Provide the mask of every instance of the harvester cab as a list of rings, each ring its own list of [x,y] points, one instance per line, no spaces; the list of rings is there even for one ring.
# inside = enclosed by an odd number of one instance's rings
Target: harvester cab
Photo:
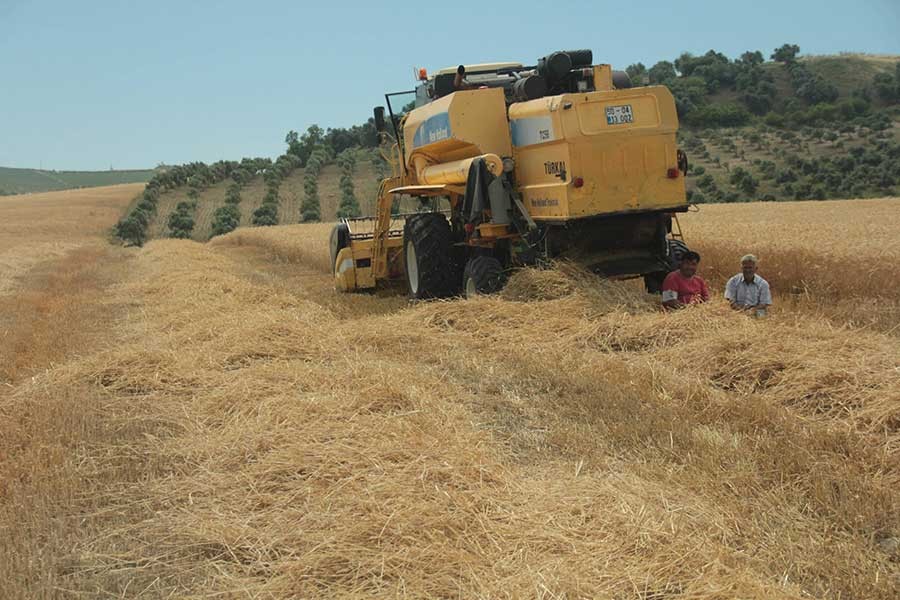
[[[388,114],[380,107],[375,109],[375,125],[391,149],[392,175],[381,182],[374,216],[341,220],[331,233],[331,251],[336,287],[343,291],[370,289],[403,280],[411,298],[426,298],[493,293],[501,288],[510,269],[554,258],[567,258],[609,278],[643,276],[649,290],[655,292],[685,246],[672,236],[674,214],[688,210],[684,181],[688,158],[676,147],[677,117],[673,95],[663,86],[631,87],[627,75],[604,64],[593,65],[591,50],[555,52],[528,66],[518,63],[491,63],[444,69],[430,75],[419,69],[416,89],[385,95]],[[391,99],[406,94],[414,94],[416,106],[401,116],[395,113]],[[417,211],[404,214],[392,211],[396,198],[418,198]]]

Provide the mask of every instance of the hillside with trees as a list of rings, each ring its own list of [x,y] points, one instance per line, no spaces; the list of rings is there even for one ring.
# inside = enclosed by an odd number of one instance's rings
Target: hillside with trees
[[[770,54],[768,63],[761,51],[748,51],[733,60],[713,50],[697,57],[685,52],[673,61],[662,60],[648,68],[638,62],[626,68],[636,85],[666,85],[672,91],[683,127],[678,140],[691,159],[687,188],[692,202],[734,202],[756,200],[801,200],[896,195],[900,185],[900,57],[849,55],[822,57],[799,57],[800,47],[785,43]]]

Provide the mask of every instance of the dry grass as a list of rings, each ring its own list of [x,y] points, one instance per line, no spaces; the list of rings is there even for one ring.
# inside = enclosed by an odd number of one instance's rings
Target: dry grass
[[[328,252],[327,240],[333,226],[332,222],[306,225],[289,225],[260,228],[239,229],[226,236],[213,241],[212,245],[250,246],[263,249],[273,257],[283,261],[303,264],[324,274],[331,272],[330,256]]]
[[[115,444],[120,432],[109,428],[92,387],[75,384],[62,389],[40,391],[41,371],[102,348],[110,336],[110,325],[119,310],[104,291],[112,278],[120,278],[127,250],[107,244],[104,236],[144,184],[138,184],[0,198],[0,357],[0,535],[1,539],[0,596],[7,597],[59,595],[62,591],[48,583],[54,575],[28,564],[38,546],[53,552],[71,546],[72,535],[80,531],[78,522],[68,522],[59,511],[74,498],[87,495],[96,484],[79,462],[78,448],[103,441]],[[33,387],[33,396],[24,401],[15,398],[24,381]],[[29,584],[22,585],[22,576],[29,578]]]
[[[0,386],[20,380],[84,348],[86,341],[106,334],[109,308],[104,305],[103,288],[108,282],[109,271],[122,260],[122,254],[115,249],[100,244],[90,244],[76,248],[67,255],[32,268],[14,294],[0,295],[0,329],[3,333],[3,341],[0,345]]]
[[[717,303],[667,315],[634,286],[600,283],[570,266],[518,273],[500,298],[416,304],[368,295],[336,296],[328,290],[327,225],[238,230],[209,245],[163,239],[136,251],[128,276],[107,301],[130,308],[110,334],[117,346],[53,368],[0,399],[4,487],[0,500],[0,573],[7,597],[111,596],[685,598],[896,598],[900,590],[900,501],[900,375],[895,337],[831,326],[799,311],[783,311],[764,321],[748,319]]]
[[[27,273],[29,269],[46,260],[60,258],[87,241],[103,235],[118,219],[127,205],[143,188],[144,184],[129,184],[105,187],[0,197],[0,295],[11,292],[17,286],[17,279]]]

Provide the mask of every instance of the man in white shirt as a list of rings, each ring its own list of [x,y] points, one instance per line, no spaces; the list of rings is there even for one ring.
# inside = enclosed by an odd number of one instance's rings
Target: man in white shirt
[[[725,296],[733,309],[752,312],[759,316],[764,316],[768,307],[773,303],[769,283],[756,273],[759,260],[752,253],[741,257],[742,272],[737,274],[728,280],[725,289]]]

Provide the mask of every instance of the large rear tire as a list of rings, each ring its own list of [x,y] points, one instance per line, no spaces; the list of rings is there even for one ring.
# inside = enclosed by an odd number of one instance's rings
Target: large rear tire
[[[403,253],[407,284],[410,298],[419,299],[450,297],[459,293],[461,278],[460,266],[456,260],[450,224],[442,213],[423,213],[408,218],[404,227],[403,242]]]
[[[471,298],[481,295],[487,295],[499,292],[505,283],[506,279],[506,274],[500,261],[491,256],[475,256],[466,263],[463,279],[463,287],[466,298]]]
[[[338,223],[331,231],[329,243],[332,269],[333,275],[336,270],[336,260],[338,255],[343,248],[350,246],[350,231],[348,226],[344,223]]]

